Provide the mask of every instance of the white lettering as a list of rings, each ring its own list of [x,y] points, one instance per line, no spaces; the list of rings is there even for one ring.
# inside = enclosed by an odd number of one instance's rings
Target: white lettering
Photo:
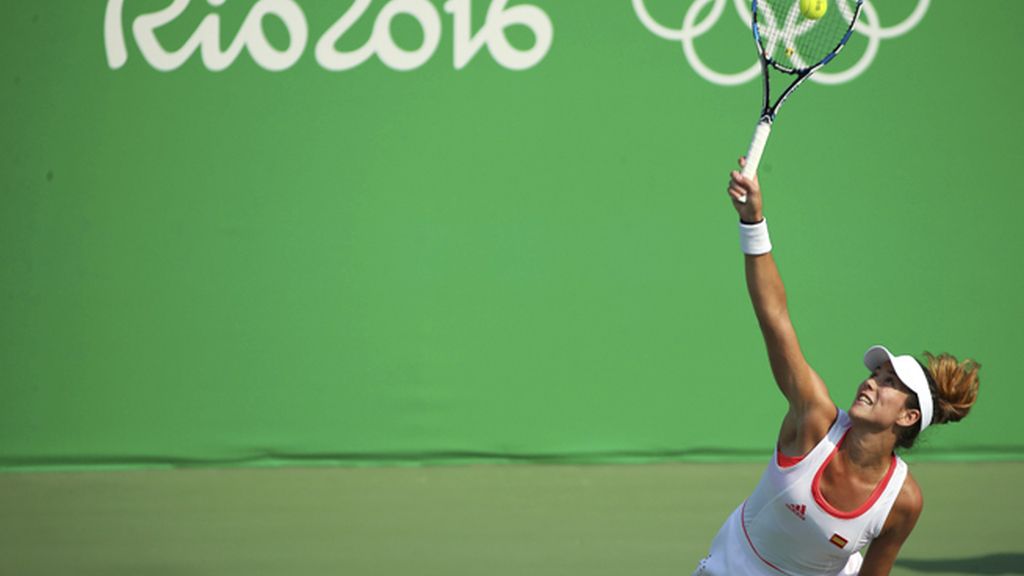
[[[507,0],[493,0],[488,10],[484,26],[474,37],[471,32],[471,0],[449,0],[445,5],[445,11],[453,14],[455,23],[454,62],[456,69],[462,69],[468,64],[484,44],[498,63],[507,68],[514,70],[523,70],[534,66],[544,58],[550,48],[553,37],[553,25],[545,12],[535,6],[527,5],[519,5],[507,8]],[[534,45],[526,52],[515,49],[507,40],[504,30],[513,25],[521,25],[530,29],[534,36]]]
[[[357,0],[343,16],[325,33],[316,46],[316,59],[323,68],[333,71],[348,70],[361,64],[376,52],[384,64],[393,69],[403,71],[418,68],[432,57],[440,41],[441,33],[440,17],[433,5],[426,0],[392,0],[377,16],[370,40],[363,46],[351,52],[340,52],[334,47],[340,39],[363,15],[372,0]],[[390,28],[392,20],[400,14],[406,14],[416,18],[424,34],[423,42],[419,49],[409,52],[402,49],[392,40]]]
[[[253,8],[243,24],[239,34],[255,62],[265,69],[272,71],[286,70],[296,63],[305,50],[308,36],[308,26],[303,12],[293,0],[261,0]],[[269,15],[276,16],[287,28],[289,40],[288,48],[282,52],[277,50],[267,41],[262,28],[262,20]]]
[[[261,0],[254,5],[244,21],[240,31],[225,51],[221,51],[220,18],[217,14],[208,14],[181,48],[175,51],[166,51],[156,36],[156,30],[178,18],[188,7],[190,0],[174,0],[171,5],[162,10],[137,17],[132,28],[136,42],[145,59],[157,70],[171,71],[181,67],[199,48],[204,66],[213,71],[222,71],[234,62],[243,49],[247,48],[254,61],[264,69],[275,71],[287,69],[298,60],[305,48],[308,31],[303,13],[293,0]],[[106,25],[108,44],[108,62],[112,68],[120,68],[127,59],[121,27],[123,0],[112,0],[108,6]],[[289,46],[284,52],[278,51],[267,40],[263,32],[262,20],[272,14],[285,24],[289,37]],[[207,0],[213,6],[221,6],[225,0]],[[112,29],[118,33],[111,43]]]
[[[124,0],[109,0],[105,14],[104,27],[105,44],[108,64],[111,69],[118,69],[124,66],[127,60],[127,54],[123,30],[123,8]]]
[[[375,50],[383,63],[393,69],[406,71],[417,68],[425,63],[434,53],[440,41],[441,31],[440,17],[434,6],[425,0],[392,0],[379,14],[375,23],[373,35],[371,43],[375,44]],[[397,14],[407,14],[416,18],[423,31],[424,37],[423,42],[418,50],[411,52],[405,51],[396,45],[390,34],[391,21]]]
[[[357,0],[327,31],[318,42],[315,50],[318,63],[324,68],[331,71],[341,71],[351,69],[365,62],[374,52],[372,40],[357,50],[350,52],[339,52],[335,50],[335,45],[340,39],[362,16],[370,5],[371,0]]]
[[[144,59],[156,70],[173,71],[180,67],[199,50],[203,66],[212,71],[221,71],[231,66],[245,48],[258,66],[271,71],[287,70],[300,59],[307,45],[309,29],[304,13],[295,0],[260,0],[252,6],[239,31],[226,50],[221,50],[221,18],[215,12],[205,16],[188,40],[176,50],[166,50],[155,33],[183,14],[192,0],[174,0],[169,6],[155,12],[139,15],[132,24],[132,33],[136,44]],[[402,72],[419,68],[432,58],[439,46],[442,34],[441,16],[430,0],[389,0],[376,17],[370,39],[360,48],[346,52],[336,50],[337,43],[366,12],[373,0],[355,0],[338,21],[329,27],[316,44],[315,57],[320,66],[331,71],[342,71],[357,67],[376,54],[384,65]],[[484,45],[498,64],[512,70],[523,70],[537,65],[546,55],[552,43],[553,27],[548,15],[536,6],[523,4],[507,7],[508,0],[491,0],[484,25],[474,36],[471,29],[471,0],[447,0],[444,10],[454,16],[454,46],[453,63],[456,69],[464,69]],[[107,60],[110,69],[121,69],[127,61],[128,56],[124,34],[124,0],[108,0],[104,23],[104,36]],[[398,46],[391,34],[392,21],[401,14],[414,18],[424,34],[419,48],[410,51]],[[264,34],[263,23],[267,17],[275,17],[284,24],[288,34],[288,47],[281,51],[272,46]],[[511,26],[525,26],[534,35],[532,48],[519,51],[508,42],[505,31]],[[213,7],[222,6],[226,0],[206,0]]]
[[[191,0],[174,0],[171,5],[160,11],[140,16],[134,22],[132,28],[136,42],[145,59],[155,68],[162,71],[169,71],[180,67],[194,51],[200,41],[203,25],[210,21],[210,17],[206,18],[195,33],[189,39],[184,46],[175,53],[169,53],[165,51],[154,33],[156,29],[170,22],[179,16],[187,7]]]

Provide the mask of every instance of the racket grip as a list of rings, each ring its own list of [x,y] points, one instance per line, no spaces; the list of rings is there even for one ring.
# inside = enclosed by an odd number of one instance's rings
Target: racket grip
[[[746,163],[741,172],[742,175],[747,178],[753,178],[756,174],[768,139],[771,131],[771,122],[762,119],[757,125],[754,132],[750,147],[746,156]],[[747,201],[745,196],[738,201],[743,202]]]

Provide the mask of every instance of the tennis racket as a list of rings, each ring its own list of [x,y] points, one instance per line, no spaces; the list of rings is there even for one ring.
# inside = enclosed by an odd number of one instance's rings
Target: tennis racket
[[[763,102],[759,121],[755,129],[742,174],[751,179],[756,173],[778,111],[793,91],[815,72],[833,60],[849,40],[862,7],[863,0],[804,0],[807,13],[801,8],[801,0],[752,0],[752,30],[760,61],[763,80]],[[774,71],[793,78],[791,83],[772,104],[770,75]]]

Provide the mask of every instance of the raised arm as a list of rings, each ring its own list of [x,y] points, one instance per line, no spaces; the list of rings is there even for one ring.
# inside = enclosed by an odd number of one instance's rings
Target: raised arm
[[[789,313],[784,285],[769,246],[765,246],[763,237],[759,247],[750,251],[763,253],[745,255],[745,267],[747,287],[764,340],[775,381],[790,404],[780,435],[780,444],[802,454],[826,433],[836,413],[836,409],[822,380],[806,361],[800,347]],[[746,234],[754,237],[753,244],[758,244],[759,226],[764,226],[763,199],[757,178],[747,179],[738,171],[732,171],[728,191]],[[746,202],[739,201],[745,196]]]

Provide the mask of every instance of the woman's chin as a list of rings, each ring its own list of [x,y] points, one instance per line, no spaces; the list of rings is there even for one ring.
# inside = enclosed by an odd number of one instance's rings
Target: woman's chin
[[[853,418],[862,418],[868,414],[870,407],[858,401],[855,401],[848,410],[848,414]]]

